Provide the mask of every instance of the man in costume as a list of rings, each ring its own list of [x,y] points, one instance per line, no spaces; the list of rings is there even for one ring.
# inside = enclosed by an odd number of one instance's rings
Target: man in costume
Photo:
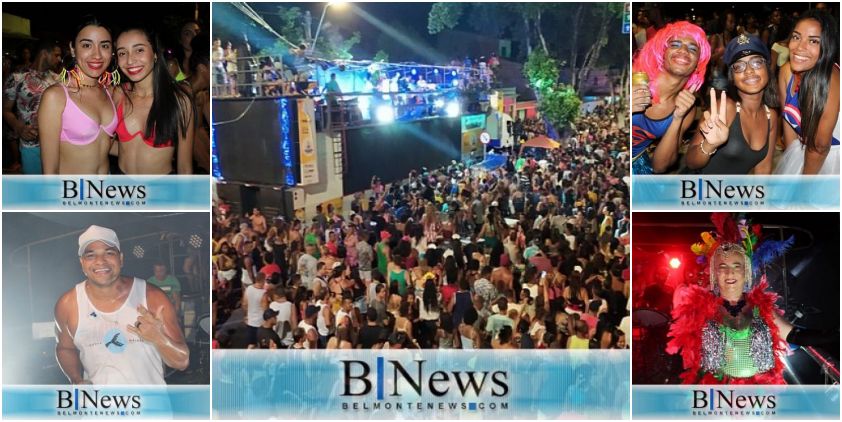
[[[677,161],[679,146],[683,135],[694,119],[695,93],[704,82],[705,71],[712,52],[704,31],[699,27],[684,20],[664,26],[652,39],[647,42],[634,60],[633,67],[636,76],[645,73],[645,78],[632,85],[632,155],[633,159],[632,170],[634,175],[662,173]]]
[[[693,245],[692,251],[710,261],[710,285],[705,287],[692,284],[676,289],[667,352],[671,354],[682,353],[684,372],[680,375],[685,384],[784,384],[781,356],[786,350],[786,342],[806,346],[833,343],[836,334],[794,327],[782,317],[782,312],[776,307],[777,294],[767,290],[768,285],[764,274],[755,282],[755,274],[770,261],[780,256],[794,243],[794,239],[760,242],[761,229],[759,225],[738,224],[726,213],[714,213],[712,219],[717,227],[717,233],[702,233],[703,242]]]

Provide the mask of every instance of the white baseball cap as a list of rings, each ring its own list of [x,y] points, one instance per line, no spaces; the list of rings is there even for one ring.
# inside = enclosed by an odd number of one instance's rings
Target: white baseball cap
[[[95,225],[91,225],[88,229],[79,236],[78,245],[79,243],[78,255],[81,257],[88,245],[96,241],[101,241],[120,250],[120,244],[116,233],[111,229]]]

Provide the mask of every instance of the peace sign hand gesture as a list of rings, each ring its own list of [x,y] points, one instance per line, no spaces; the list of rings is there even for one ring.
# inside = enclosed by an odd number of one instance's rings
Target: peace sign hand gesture
[[[710,110],[704,112],[704,116],[702,121],[699,126],[699,130],[703,133],[703,141],[716,148],[728,141],[729,129],[726,125],[726,105],[727,101],[725,91],[721,93],[719,104],[716,99],[715,91],[712,87],[710,91],[711,103]]]

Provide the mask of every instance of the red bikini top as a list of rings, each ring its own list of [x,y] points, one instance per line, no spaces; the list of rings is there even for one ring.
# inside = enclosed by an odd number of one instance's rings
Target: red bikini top
[[[120,142],[127,142],[133,139],[137,136],[140,135],[144,142],[151,147],[156,148],[162,148],[173,147],[172,139],[164,144],[157,146],[154,145],[155,137],[154,131],[150,138],[143,138],[143,130],[140,130],[134,133],[129,133],[126,127],[124,116],[124,111],[123,104],[121,101],[116,110],[118,124],[116,130],[117,137]]]

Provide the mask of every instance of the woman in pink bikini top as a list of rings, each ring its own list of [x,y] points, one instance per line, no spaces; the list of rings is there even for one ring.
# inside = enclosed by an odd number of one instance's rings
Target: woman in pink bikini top
[[[169,74],[158,37],[149,29],[126,29],[119,34],[116,40],[116,55],[119,68],[128,80],[120,89],[115,90],[114,99],[117,106],[118,171],[125,174],[192,174],[192,142],[195,123],[193,102],[186,89],[175,81]]]
[[[73,69],[67,72],[66,81],[45,89],[39,109],[38,120],[40,141],[42,146],[42,164],[44,174],[108,174],[108,153],[117,125],[117,114],[111,94],[109,67],[112,61],[113,50],[111,32],[94,18],[80,26],[70,47],[75,63]]]

